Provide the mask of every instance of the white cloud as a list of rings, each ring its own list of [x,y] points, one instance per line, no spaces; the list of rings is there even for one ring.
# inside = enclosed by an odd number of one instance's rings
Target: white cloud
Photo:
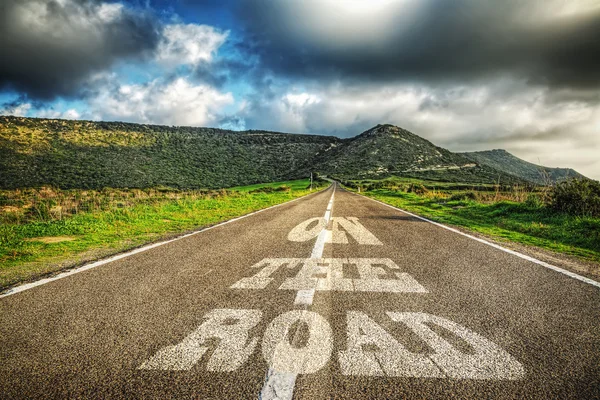
[[[77,119],[81,118],[81,114],[77,110],[73,109],[69,109],[63,112],[52,109],[40,109],[34,111],[35,116],[39,118],[60,119]]]
[[[225,41],[229,32],[221,32],[210,26],[193,24],[173,24],[165,26],[162,37],[159,43],[156,54],[156,58],[159,63],[169,66],[174,66],[186,64],[194,66],[202,62],[210,62],[214,54]]]
[[[97,15],[100,19],[106,23],[112,22],[120,18],[122,14],[123,10],[123,4],[117,3],[101,3],[98,7],[97,11]]]
[[[308,116],[308,112],[312,107],[321,103],[321,99],[317,94],[313,93],[292,91],[288,93],[284,93],[270,101],[263,98],[257,98],[251,102],[243,101],[238,112],[238,117],[242,118],[246,121],[250,121],[253,129],[266,129],[284,132],[307,133],[309,125],[307,121]],[[325,127],[317,132],[327,129]]]
[[[322,100],[316,95],[308,93],[287,93],[282,98],[282,102],[291,108],[304,107],[310,105],[319,103]]]
[[[96,97],[89,99],[90,105],[96,119],[129,121],[134,122],[173,125],[186,125],[197,126],[214,124],[218,119],[223,108],[233,103],[234,99],[231,93],[222,93],[214,88],[203,84],[197,85],[181,77],[166,83],[157,79],[146,84],[134,85],[107,85],[102,87]]]
[[[21,117],[26,116],[32,107],[33,106],[29,103],[20,103],[22,104],[8,105],[3,106],[5,107],[0,108],[0,115],[8,115],[19,116]]]
[[[74,109],[69,109],[63,113],[62,118],[69,119],[77,119],[81,118],[81,114],[76,110]]]
[[[51,108],[36,108],[29,102],[23,102],[18,104],[5,104],[4,107],[0,108],[0,115],[27,116],[31,116],[39,118],[60,119],[77,119],[81,118],[81,114],[76,109],[69,109],[65,111],[61,111]]]

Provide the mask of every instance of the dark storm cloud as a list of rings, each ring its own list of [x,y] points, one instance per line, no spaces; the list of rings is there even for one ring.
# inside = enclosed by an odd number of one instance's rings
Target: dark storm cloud
[[[335,5],[328,7],[319,1],[293,2],[266,2],[258,0],[247,0],[239,11],[240,21],[245,24],[248,40],[252,40],[265,68],[283,76],[320,79],[338,78],[364,82],[369,81],[466,81],[493,76],[509,76],[552,87],[583,87],[600,86],[600,12],[597,8],[560,16],[551,13],[560,4],[555,1],[429,0],[388,2],[381,13],[372,12],[379,2],[369,3],[370,9],[349,17]]]
[[[72,95],[77,93],[82,82],[93,73],[110,67],[116,60],[135,58],[153,49],[158,41],[158,30],[153,17],[144,12],[134,12],[127,8],[119,5],[89,0],[68,0],[58,1],[36,0],[3,0],[0,5],[0,51],[4,61],[0,65],[0,89],[11,89],[35,99],[50,99],[59,95]]]

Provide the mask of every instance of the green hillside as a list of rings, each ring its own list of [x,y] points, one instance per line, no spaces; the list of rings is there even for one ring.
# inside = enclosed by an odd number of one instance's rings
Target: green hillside
[[[0,186],[5,189],[48,185],[64,188],[87,188],[120,187],[138,188],[164,186],[179,188],[216,188],[305,177],[310,173],[309,168],[315,155],[341,141],[339,138],[313,135],[295,135],[261,131],[236,132],[209,128],[175,127],[108,122],[54,120],[11,117],[0,117]]]
[[[319,169],[334,176],[344,179],[376,178],[390,176],[409,177],[451,182],[490,183],[500,181],[504,183],[520,183],[520,179],[489,167],[477,163],[460,155],[436,146],[430,142],[404,129],[391,125],[379,125],[361,134],[349,141],[332,148],[327,156],[322,158]]]
[[[550,183],[557,183],[572,178],[586,178],[574,170],[569,168],[554,168],[546,167],[534,164],[521,159],[502,149],[494,149],[496,150],[460,153],[463,156],[477,163],[488,166],[495,169],[504,171],[508,173],[538,184],[544,185]]]
[[[143,188],[163,186],[182,189],[217,188],[303,178],[314,172],[342,179],[377,179],[393,176],[450,182],[507,184],[539,182],[539,167],[519,159],[505,152],[453,153],[401,128],[390,125],[378,125],[353,138],[345,139],[329,136],[294,134],[252,130],[239,132],[210,128],[163,126],[113,122],[74,121],[0,116],[0,188],[10,189],[48,185],[64,189],[136,188]],[[581,176],[574,171],[545,168],[553,179],[560,180],[567,176]]]

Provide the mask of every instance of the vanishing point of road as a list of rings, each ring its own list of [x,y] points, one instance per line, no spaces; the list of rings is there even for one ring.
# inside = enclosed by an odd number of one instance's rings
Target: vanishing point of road
[[[204,399],[434,398],[600,398],[600,284],[503,250],[340,188],[335,184],[324,191],[174,240],[95,264],[41,283],[25,286],[0,298],[0,398],[193,398]]]

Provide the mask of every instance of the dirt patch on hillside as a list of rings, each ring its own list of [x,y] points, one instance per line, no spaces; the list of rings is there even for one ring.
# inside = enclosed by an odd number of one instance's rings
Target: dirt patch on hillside
[[[77,239],[76,237],[64,236],[51,236],[47,237],[43,237],[31,238],[25,240],[27,241],[31,241],[42,242],[48,244],[63,242],[68,241],[73,241]]]

